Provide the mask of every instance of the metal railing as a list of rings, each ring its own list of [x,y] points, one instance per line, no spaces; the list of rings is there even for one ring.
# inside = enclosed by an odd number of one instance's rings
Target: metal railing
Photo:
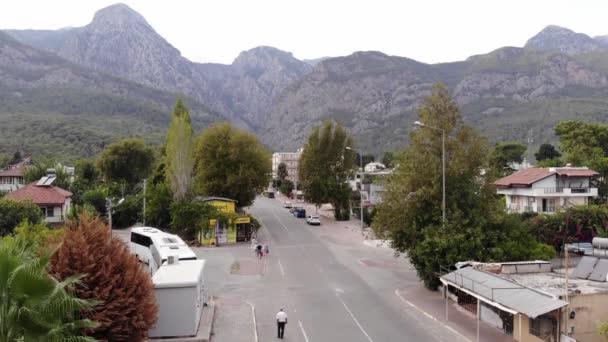
[[[473,279],[458,273],[454,273],[453,283],[471,291],[494,302],[495,302],[494,295],[494,290],[518,290],[526,287],[515,285],[514,283],[514,287],[500,288],[496,288],[490,287]],[[442,272],[448,272],[443,274],[444,275],[452,271],[444,267],[440,266],[441,271],[440,276]]]
[[[571,188],[571,193],[588,193],[590,192],[590,188],[586,187],[580,187],[578,188]]]
[[[559,193],[563,193],[564,188],[562,187],[545,187],[544,189],[544,193],[546,194]]]

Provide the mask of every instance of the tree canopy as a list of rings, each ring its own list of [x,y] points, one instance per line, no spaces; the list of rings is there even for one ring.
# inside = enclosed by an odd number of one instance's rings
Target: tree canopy
[[[264,148],[255,135],[236,128],[228,123],[213,126],[203,131],[197,140],[194,154],[195,164],[195,185],[197,192],[204,195],[225,197],[236,200],[239,207],[248,206],[252,204],[257,194],[263,191],[269,184],[271,177],[271,157],[268,151]]]
[[[385,151],[382,159],[382,163],[388,168],[392,168],[394,165],[395,158],[395,154],[393,152],[389,151],[386,152]]]
[[[288,174],[288,172],[286,164],[283,162],[282,162],[278,164],[277,175],[279,180],[283,181],[287,178]]]
[[[372,226],[378,236],[392,241],[393,247],[397,252],[406,252],[426,286],[433,288],[438,285],[437,274],[443,266],[448,266],[462,260],[511,260],[529,257],[533,251],[544,251],[529,233],[518,226],[521,222],[505,214],[504,203],[497,198],[492,183],[491,173],[483,172],[487,167],[490,148],[487,140],[463,122],[456,103],[451,99],[446,88],[438,84],[430,96],[426,98],[419,112],[420,120],[426,125],[445,130],[446,166],[446,200],[447,222],[443,225],[441,208],[442,196],[442,136],[435,130],[423,128],[411,131],[409,146],[401,153],[396,162],[400,165],[387,180],[383,202],[378,205]],[[514,249],[520,243],[532,244],[532,248]]]
[[[347,181],[353,173],[355,165],[355,151],[345,149],[353,146],[353,140],[341,125],[326,120],[322,128],[316,127],[312,132],[304,148],[299,162],[298,183],[304,193],[305,200],[318,206],[324,203],[330,203],[334,206],[335,216],[337,220],[348,220],[349,213],[350,186]]]
[[[556,159],[557,158],[561,157],[561,153],[558,152],[552,144],[545,143],[540,146],[538,151],[535,155],[536,160],[539,162],[546,160]]]
[[[40,207],[30,201],[17,201],[6,199],[0,199],[0,236],[11,234],[14,230],[21,222],[26,221],[35,224],[42,221],[42,215]]]
[[[490,165],[495,172],[497,176],[501,177],[511,173],[513,171],[510,167],[511,163],[523,163],[523,155],[527,149],[527,145],[517,142],[502,142],[496,144],[490,158]]]
[[[98,160],[98,165],[99,169],[107,181],[124,182],[131,184],[137,183],[150,176],[154,159],[154,153],[152,149],[145,144],[143,140],[134,138],[127,138],[111,144],[103,150]]]
[[[183,103],[181,96],[177,101],[173,110],[171,122],[167,135],[166,155],[165,162],[166,179],[168,180],[176,200],[182,200],[190,190],[194,162],[192,153],[193,149],[193,131],[189,111]]]

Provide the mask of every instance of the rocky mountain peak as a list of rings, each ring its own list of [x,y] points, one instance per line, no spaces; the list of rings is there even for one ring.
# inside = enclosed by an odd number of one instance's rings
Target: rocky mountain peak
[[[241,52],[232,64],[235,68],[243,70],[262,68],[276,68],[287,69],[298,74],[309,72],[312,66],[295,58],[292,53],[277,49],[277,48],[266,46],[261,46]]]
[[[99,10],[95,13],[93,20],[90,25],[97,26],[110,26],[122,28],[134,25],[144,25],[151,28],[143,16],[125,4],[121,3],[118,3]]]
[[[539,50],[552,50],[561,52],[570,55],[574,55],[604,48],[601,44],[597,41],[585,34],[575,32],[566,28],[554,25],[550,25],[543,29],[536,35],[528,40],[523,48]]]

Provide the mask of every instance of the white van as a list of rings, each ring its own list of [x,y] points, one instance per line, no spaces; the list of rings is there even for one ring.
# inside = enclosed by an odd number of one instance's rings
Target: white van
[[[172,234],[166,233],[156,228],[150,227],[136,227],[131,230],[130,248],[140,261],[146,264],[151,274],[154,274],[158,268],[166,262],[170,256],[175,257],[179,260],[197,260],[196,255],[179,236]]]

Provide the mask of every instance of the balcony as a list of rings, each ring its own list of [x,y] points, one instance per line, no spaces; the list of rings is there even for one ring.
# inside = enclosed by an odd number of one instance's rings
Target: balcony
[[[509,213],[520,213],[533,212],[535,211],[533,206],[529,205],[522,206],[518,205],[514,205],[512,204],[509,208]]]

